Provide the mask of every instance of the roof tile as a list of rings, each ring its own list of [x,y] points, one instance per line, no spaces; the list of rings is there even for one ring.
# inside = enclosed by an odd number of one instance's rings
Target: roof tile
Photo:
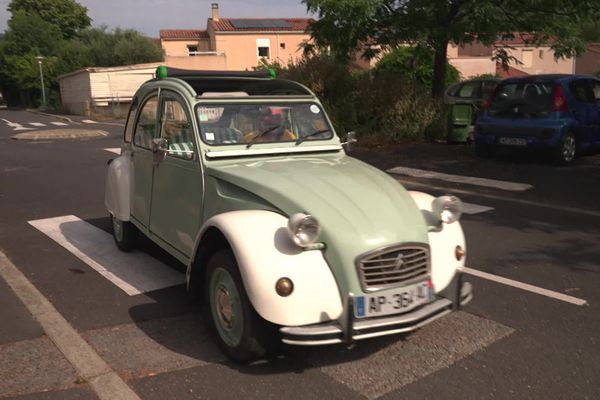
[[[182,29],[161,29],[160,32],[160,38],[163,39],[208,39],[209,37],[207,30],[192,30],[190,29],[186,30]]]

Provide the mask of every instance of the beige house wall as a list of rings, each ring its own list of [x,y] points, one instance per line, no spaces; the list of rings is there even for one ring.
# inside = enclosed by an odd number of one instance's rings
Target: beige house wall
[[[227,70],[227,58],[225,54],[216,54],[212,55],[185,56],[181,57],[165,57],[165,64],[169,67],[192,70]]]
[[[302,49],[299,47],[302,42],[310,38],[309,34],[302,33],[230,33],[216,32],[215,36],[215,49],[219,52],[224,52],[227,60],[227,70],[242,70],[251,69],[259,64],[261,58],[258,56],[257,39],[269,39],[270,45],[270,51],[269,62],[276,61],[286,66],[291,60],[296,60],[302,57]]]
[[[82,115],[87,115],[86,109],[86,105],[91,96],[91,88],[89,76],[89,72],[85,71],[80,72],[59,80],[62,105],[69,114]]]
[[[487,74],[496,75],[496,62],[487,57],[469,57],[467,58],[449,58],[449,63],[459,70],[462,79],[468,79],[478,75]]]
[[[539,74],[558,73],[571,74],[575,72],[575,64],[574,59],[554,59],[554,52],[548,47],[517,47],[513,49],[506,49],[508,54],[514,57],[522,63],[511,62],[509,65],[529,74]]]
[[[210,51],[210,42],[208,39],[200,40],[165,40],[161,40],[161,45],[165,53],[165,57],[179,57],[188,56],[188,46],[198,46],[198,51],[206,52]]]
[[[576,64],[575,69],[577,74],[592,74],[592,75],[600,73],[600,53],[592,51],[588,51],[576,59]]]

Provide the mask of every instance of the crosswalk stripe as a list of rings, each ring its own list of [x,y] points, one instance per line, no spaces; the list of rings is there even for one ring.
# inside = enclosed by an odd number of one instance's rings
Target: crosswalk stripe
[[[88,265],[112,283],[131,296],[185,283],[185,276],[143,252],[136,252],[126,253],[118,250],[110,234],[84,221],[73,215],[30,221],[31,225],[52,239]]]
[[[59,122],[52,122],[50,123],[56,126],[65,126],[69,125],[67,123]]]
[[[95,124],[98,122],[91,120],[82,120],[81,122],[89,124]]]
[[[38,127],[45,127],[46,125],[46,124],[38,122],[29,122],[30,125]]]
[[[462,183],[511,191],[525,191],[534,187],[529,184],[520,183],[482,178],[448,174],[432,171],[411,168],[399,166],[386,171],[389,173],[400,175],[405,175],[420,178],[427,178],[438,179],[450,182],[458,183]]]

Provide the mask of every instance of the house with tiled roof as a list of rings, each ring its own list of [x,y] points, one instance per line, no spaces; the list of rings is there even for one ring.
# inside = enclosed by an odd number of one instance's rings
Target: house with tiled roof
[[[534,36],[532,34],[515,32],[511,35],[500,36],[493,46],[485,46],[478,42],[461,46],[450,45],[448,49],[449,62],[453,64],[461,73],[464,79],[486,73],[496,74],[504,78],[534,74],[551,74],[555,73],[574,74],[595,74],[600,72],[600,44],[591,44],[583,55],[573,58],[556,59],[554,51],[551,47],[552,39],[542,45],[533,43]],[[493,51],[499,48],[504,49],[511,58],[507,70],[492,60]]]
[[[278,62],[285,65],[290,61],[302,57],[301,43],[310,39],[309,27],[313,19],[306,18],[220,18],[219,4],[213,3],[211,7],[212,15],[208,20],[205,30],[193,29],[161,29],[160,34],[161,45],[165,53],[165,61],[168,66],[185,69],[222,70],[245,70],[257,66],[263,58],[270,62]]]

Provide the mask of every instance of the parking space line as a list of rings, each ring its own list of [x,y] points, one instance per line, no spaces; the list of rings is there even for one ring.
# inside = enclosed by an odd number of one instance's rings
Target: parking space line
[[[10,287],[40,325],[48,337],[71,364],[80,376],[87,381],[94,392],[102,400],[122,399],[127,400],[140,400],[138,396],[81,336],[69,323],[9,259],[0,250],[0,277],[5,280]]]
[[[115,154],[120,155],[121,153],[121,148],[105,148],[104,150]]]
[[[72,215],[31,221],[29,223],[62,246],[130,296],[136,295],[185,283],[185,276],[145,253],[141,252],[124,253],[118,250],[110,234]]]
[[[423,170],[398,166],[387,170],[388,173],[400,175],[405,175],[420,178],[432,178],[457,183],[462,183],[511,191],[525,191],[534,187],[529,184],[518,183],[506,181],[495,180],[484,178],[473,177],[458,175],[447,174],[433,171]]]
[[[81,122],[89,124],[95,124],[98,122],[91,120],[82,120]]]
[[[550,290],[502,277],[478,270],[466,267],[464,267],[463,272],[474,276],[517,288],[551,298],[580,306],[589,305],[589,303],[585,300]]]
[[[36,122],[29,122],[30,125],[38,127],[45,127],[46,125],[47,124]]]
[[[473,215],[485,212],[494,210],[494,208],[492,207],[485,206],[476,204],[468,203],[463,202],[463,212],[464,214]]]
[[[424,188],[432,190],[436,190],[445,191],[449,193],[456,194],[470,195],[483,198],[515,203],[523,205],[532,206],[549,209],[554,211],[575,213],[595,217],[600,217],[600,212],[592,210],[560,205],[553,205],[546,203],[538,202],[529,200],[525,200],[484,193],[461,189],[449,188],[404,180],[397,178],[396,180],[407,187],[415,187]]]
[[[68,126],[68,124],[63,122],[51,122],[52,125],[59,126]]]

